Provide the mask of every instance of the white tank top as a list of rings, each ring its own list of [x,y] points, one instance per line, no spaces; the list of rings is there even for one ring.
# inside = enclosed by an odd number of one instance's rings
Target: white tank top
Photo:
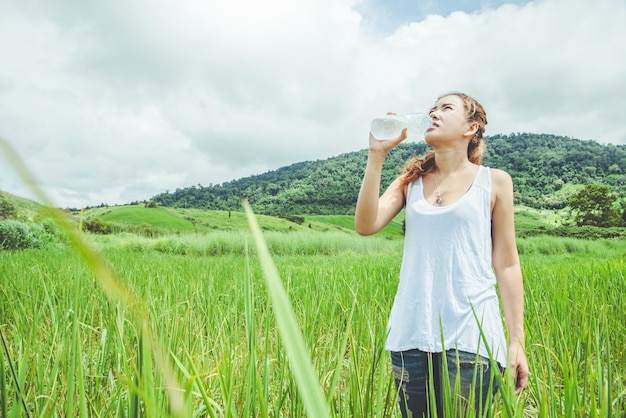
[[[493,356],[503,368],[507,366],[507,347],[496,288],[496,279],[492,268],[491,245],[491,176],[489,167],[480,166],[471,188],[459,200],[448,206],[433,206],[424,199],[422,178],[408,185],[404,250],[399,283],[389,320],[386,349],[390,351],[401,351],[415,349],[432,352],[454,349],[480,354],[485,357],[489,357],[476,317],[480,321],[483,332]]]

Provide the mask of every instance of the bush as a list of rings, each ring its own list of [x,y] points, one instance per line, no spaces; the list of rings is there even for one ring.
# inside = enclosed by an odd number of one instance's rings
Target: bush
[[[138,225],[130,225],[125,228],[126,231],[134,234],[139,235],[150,238],[158,237],[162,232],[156,227],[146,223],[142,223]]]
[[[0,194],[0,219],[8,219],[15,218],[17,215],[17,211],[15,207],[8,201],[3,197]]]
[[[113,231],[113,227],[111,224],[104,222],[98,218],[94,218],[85,221],[83,225],[84,230],[88,231],[92,233],[105,235],[106,234],[111,234]]]
[[[44,246],[45,242],[42,238],[45,234],[45,231],[43,227],[34,227],[33,229],[24,223],[12,220],[0,221],[0,249],[7,250],[14,250],[30,248],[40,248]]]
[[[535,228],[527,228],[525,227],[517,228],[516,233],[517,237],[521,239],[545,235],[548,236],[554,236],[564,238],[571,238],[591,240],[608,239],[626,239],[626,228],[622,227],[573,226],[571,225],[563,225],[565,226],[551,227],[540,226]]]
[[[303,216],[291,215],[284,215],[284,214],[280,216],[280,217],[296,224],[301,225],[303,224],[305,219],[304,218]]]
[[[577,227],[571,226],[562,226],[550,230],[548,234],[561,237],[568,237],[580,239],[598,240],[599,239],[626,239],[626,228],[615,227],[603,228],[604,227],[588,226]]]

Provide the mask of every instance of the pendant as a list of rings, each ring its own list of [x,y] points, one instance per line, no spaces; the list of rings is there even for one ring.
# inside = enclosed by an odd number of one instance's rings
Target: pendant
[[[437,197],[435,201],[435,204],[439,206],[441,206],[443,202],[441,198],[441,195],[437,195]]]

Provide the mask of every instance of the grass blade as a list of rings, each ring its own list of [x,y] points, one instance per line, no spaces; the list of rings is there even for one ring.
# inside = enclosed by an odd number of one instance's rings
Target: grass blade
[[[312,365],[310,357],[306,348],[302,334],[295,317],[290,301],[281,281],[277,270],[262,235],[261,230],[248,202],[244,200],[244,206],[255,242],[274,311],[277,323],[300,394],[303,400],[305,410],[308,416],[318,418],[330,417],[329,409]]]
[[[162,376],[170,405],[170,411],[172,416],[184,416],[184,408],[183,391],[170,365],[165,353],[155,339],[148,321],[148,315],[145,305],[138,295],[120,281],[106,260],[98,251],[83,240],[80,233],[60,209],[55,209],[26,166],[20,156],[9,142],[0,137],[0,153],[4,155],[13,166],[23,181],[40,201],[45,203],[44,210],[65,233],[69,240],[93,272],[105,294],[111,299],[120,302],[132,311],[134,320],[138,326],[140,334],[148,348],[151,352]],[[25,409],[26,405],[22,398]]]
[[[21,401],[24,411],[26,417],[30,417],[28,408],[25,401],[19,382],[19,380],[9,353],[8,345],[2,332],[2,328],[0,326],[0,336],[9,366],[11,370],[13,378],[15,383],[18,396]]]
[[[7,386],[5,378],[4,361],[3,357],[0,361],[0,416],[4,417],[8,417],[7,409],[8,401],[7,390]]]

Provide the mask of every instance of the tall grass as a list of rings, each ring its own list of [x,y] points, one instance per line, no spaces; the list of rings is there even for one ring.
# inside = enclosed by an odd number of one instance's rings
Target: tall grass
[[[98,249],[115,248],[136,252],[156,252],[167,254],[206,256],[239,255],[243,256],[249,252],[256,256],[258,250],[253,246],[247,249],[246,245],[251,236],[247,231],[214,231],[206,233],[180,234],[174,234],[153,238],[149,238],[131,234],[117,234],[93,237],[89,237],[90,243]],[[326,255],[331,256],[357,254],[375,254],[385,253],[398,254],[402,249],[402,240],[392,240],[364,238],[344,232],[319,232],[315,231],[306,233],[267,231],[262,234],[270,253],[274,256],[305,256]]]
[[[100,244],[103,254],[125,286],[137,295],[158,343],[165,349],[182,388],[185,416],[305,416],[305,409],[285,346],[279,334],[261,268],[255,256],[163,253],[153,249],[132,251],[116,242],[110,247]],[[0,321],[24,396],[33,416],[65,415],[69,408],[77,415],[124,415],[134,410],[156,416],[167,414],[168,399],[163,380],[152,365],[130,307],[108,298],[96,285],[94,274],[69,247],[0,253],[2,272]],[[622,416],[626,410],[626,337],[624,243],[615,242],[612,250],[598,254],[588,253],[551,255],[531,254],[522,256],[526,290],[527,349],[532,372],[530,388],[524,395],[505,399],[514,406],[514,414],[532,416]],[[289,298],[314,370],[332,416],[397,416],[396,399],[387,355],[383,349],[386,321],[397,283],[400,254],[384,251],[374,256],[369,251],[348,253],[274,256],[275,267]],[[8,416],[20,416],[22,408],[5,357],[4,384]],[[501,395],[492,407],[495,416],[506,416]],[[596,242],[591,249],[604,247]],[[236,233],[232,240],[244,239]]]
[[[575,261],[568,257],[532,257],[525,265],[524,274],[528,281],[534,280],[541,281],[541,285],[527,284],[527,321],[532,344],[530,359],[533,372],[529,403],[542,416],[623,416],[626,411],[626,352],[623,345],[626,340],[626,289],[624,275],[626,268],[623,257],[608,259],[598,253],[595,259]]]
[[[288,357],[307,415],[322,418],[330,416],[329,411],[320,387],[319,382],[311,366],[310,358],[304,343],[300,329],[294,315],[292,307],[263,237],[261,230],[248,203],[244,201],[244,207],[249,220],[251,230],[255,241],[273,309],[281,336],[281,340],[285,346]],[[251,303],[246,303],[246,319],[253,324]],[[254,340],[253,328],[248,334],[248,341]],[[247,294],[250,288],[246,286]]]

